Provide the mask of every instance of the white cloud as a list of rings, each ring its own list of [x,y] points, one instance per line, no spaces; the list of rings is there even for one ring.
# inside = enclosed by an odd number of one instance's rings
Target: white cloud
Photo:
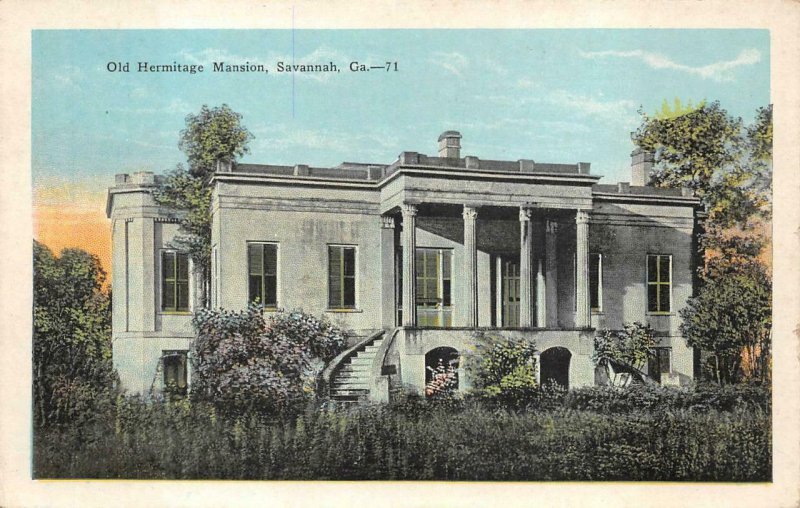
[[[704,79],[710,79],[720,82],[733,80],[733,69],[742,66],[753,65],[761,60],[761,54],[758,50],[751,48],[742,50],[735,59],[716,62],[702,66],[691,66],[678,63],[661,54],[641,50],[580,52],[581,56],[585,58],[594,59],[611,57],[639,59],[651,68],[658,69],[670,69],[697,75]]]
[[[67,87],[72,86],[77,86],[78,82],[83,78],[83,73],[81,69],[72,65],[65,65],[52,75],[54,80],[58,85]]]
[[[459,77],[463,77],[463,74],[469,64],[469,60],[463,55],[457,52],[446,53],[444,52],[435,52],[428,61],[432,64],[440,67],[446,71],[451,73]]]
[[[337,153],[351,161],[357,153],[356,161],[363,162],[371,158],[378,163],[386,162],[386,152],[392,153],[400,151],[399,140],[394,136],[378,132],[352,135],[333,130],[327,131],[312,129],[304,129],[290,128],[283,125],[273,126],[262,124],[258,124],[251,129],[255,137],[251,148],[253,153],[277,154],[277,152],[296,151],[304,149],[311,149]],[[331,165],[335,165],[344,160],[326,162]],[[308,161],[299,160],[286,162],[295,163],[304,163]]]

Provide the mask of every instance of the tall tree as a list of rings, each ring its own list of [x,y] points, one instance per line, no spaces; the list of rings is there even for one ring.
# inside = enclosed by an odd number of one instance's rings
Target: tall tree
[[[102,399],[101,394],[113,389],[114,376],[111,361],[111,317],[110,296],[102,289],[106,276],[97,257],[79,249],[64,249],[58,258],[44,245],[34,240],[33,251],[34,286],[33,339],[33,353],[34,421],[41,426],[90,416],[92,406]]]
[[[771,320],[771,307],[769,270],[758,259],[768,240],[756,227],[770,216],[772,157],[772,106],[759,108],[753,124],[746,126],[740,118],[734,118],[715,101],[676,115],[657,114],[653,118],[643,113],[642,123],[632,137],[636,146],[654,153],[656,163],[652,183],[660,187],[691,187],[706,205],[709,215],[701,241],[705,262],[701,269],[701,287],[684,312],[682,329],[692,345],[712,354],[714,378],[722,382],[738,381],[744,357],[753,376],[763,380],[768,377]]]
[[[247,144],[254,137],[242,124],[242,115],[233,111],[227,104],[213,108],[203,105],[198,114],[191,114],[186,117],[184,130],[180,134],[179,147],[187,156],[188,168],[180,165],[160,179],[154,197],[159,204],[182,212],[180,220],[180,234],[173,242],[176,248],[189,253],[202,280],[201,300],[204,307],[208,305],[208,284],[210,277],[211,231],[211,194],[210,179],[216,169],[217,160],[233,161],[249,152]]]
[[[693,189],[708,207],[710,220],[715,224],[724,227],[745,223],[750,217],[763,212],[769,197],[763,184],[765,177],[762,166],[754,163],[753,155],[749,149],[748,138],[741,118],[733,117],[716,102],[702,103],[697,107],[677,116],[660,114],[652,117],[642,111],[642,123],[632,136],[634,142],[638,147],[654,153],[655,169],[651,179],[654,185],[664,187],[687,187]]]

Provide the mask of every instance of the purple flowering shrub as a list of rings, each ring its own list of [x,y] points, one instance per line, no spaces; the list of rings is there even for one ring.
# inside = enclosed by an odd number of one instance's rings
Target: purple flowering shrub
[[[272,413],[278,412],[313,395],[315,378],[324,365],[345,348],[346,340],[345,333],[327,321],[299,311],[279,312],[266,320],[260,306],[252,305],[240,312],[225,310],[202,310],[195,315],[193,322],[197,334],[192,349],[192,394],[194,398],[210,401],[230,411],[253,410]]]

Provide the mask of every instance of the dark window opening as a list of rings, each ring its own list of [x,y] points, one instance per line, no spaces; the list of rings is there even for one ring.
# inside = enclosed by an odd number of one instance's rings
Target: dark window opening
[[[188,254],[171,251],[163,251],[161,259],[161,290],[161,310],[167,312],[189,312],[189,259]]]
[[[329,308],[334,309],[354,309],[356,306],[356,247],[338,246],[329,246]]]
[[[269,308],[277,308],[277,244],[248,244],[248,285],[249,301],[261,304]]]

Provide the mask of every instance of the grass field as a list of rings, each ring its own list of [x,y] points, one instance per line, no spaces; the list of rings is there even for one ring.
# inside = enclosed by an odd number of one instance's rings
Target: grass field
[[[589,389],[540,400],[533,407],[513,409],[479,400],[438,402],[410,401],[384,406],[331,407],[312,403],[301,413],[272,418],[261,415],[224,416],[208,405],[180,401],[147,404],[137,400],[118,399],[106,413],[81,424],[41,430],[35,436],[35,477],[40,478],[91,478],[393,480],[641,480],[699,481],[769,481],[771,477],[771,426],[769,394],[763,390],[694,393],[654,389],[626,392],[604,389]]]

